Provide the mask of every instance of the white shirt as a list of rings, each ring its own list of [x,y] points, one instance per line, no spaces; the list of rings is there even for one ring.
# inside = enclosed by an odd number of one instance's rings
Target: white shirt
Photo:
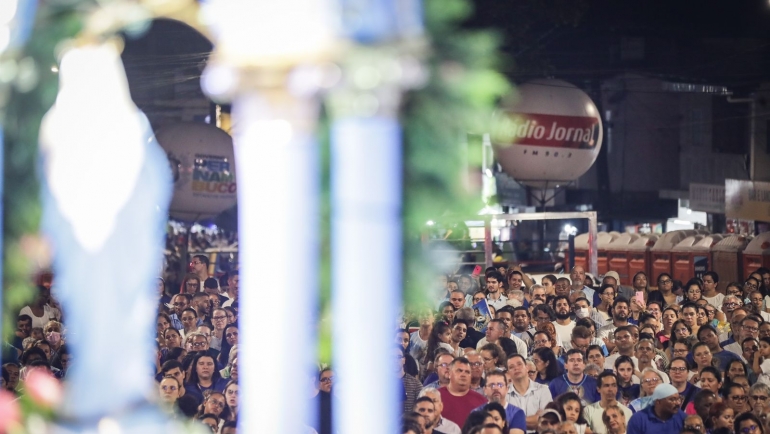
[[[720,293],[718,293],[713,297],[707,297],[703,296],[704,299],[708,301],[711,305],[715,307],[721,311],[722,304],[725,297],[725,295]]]
[[[596,402],[585,407],[583,411],[583,415],[591,430],[596,434],[606,434],[607,430],[606,426],[602,420],[602,416],[605,410],[600,406],[600,402]],[[619,403],[618,403],[624,414],[626,419],[627,424],[633,414],[633,413],[629,408]]]
[[[419,336],[419,330],[414,332],[410,336],[410,355],[420,364],[424,358],[426,354],[425,353],[427,349],[427,340],[424,340]]]
[[[570,320],[570,322],[566,325],[562,325],[555,321],[552,322],[555,328],[557,335],[558,342],[571,341],[571,334],[576,325],[574,321]]]
[[[33,328],[37,327],[44,328],[47,323],[51,320],[59,320],[60,314],[58,309],[54,308],[45,303],[44,308],[43,317],[38,317],[33,314],[30,306],[25,306],[20,310],[19,315],[29,315],[32,319],[32,326]]]
[[[461,434],[462,430],[458,425],[450,420],[440,417],[439,422],[434,428],[434,433],[436,429],[437,430],[445,434]]]
[[[496,311],[505,306],[506,306],[507,302],[507,297],[501,294],[499,298],[496,300],[492,300],[488,294],[487,299],[487,304],[494,307]]]
[[[508,401],[510,404],[522,409],[527,417],[535,415],[540,410],[544,410],[547,404],[554,400],[547,385],[537,383],[528,379],[529,383],[529,387],[524,394],[519,394],[514,387],[513,383],[509,386]]]
[[[724,350],[732,352],[740,357],[743,362],[746,363],[746,361],[742,355],[742,349],[741,345],[737,341],[732,343],[724,346],[723,349]]]

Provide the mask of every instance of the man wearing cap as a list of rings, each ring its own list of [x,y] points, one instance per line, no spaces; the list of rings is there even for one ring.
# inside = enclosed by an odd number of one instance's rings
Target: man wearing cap
[[[639,434],[654,433],[658,434],[679,433],[683,428],[686,415],[680,408],[681,398],[677,389],[673,386],[669,384],[660,384],[655,389],[652,395],[653,404],[642,410],[634,414],[628,422],[627,434]]]

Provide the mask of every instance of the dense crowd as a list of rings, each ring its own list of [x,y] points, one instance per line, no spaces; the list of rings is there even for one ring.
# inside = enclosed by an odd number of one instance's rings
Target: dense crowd
[[[743,282],[720,282],[716,272],[707,272],[682,284],[664,272],[651,281],[644,271],[633,276],[631,287],[621,286],[619,273],[610,270],[596,283],[578,265],[572,269],[568,278],[546,275],[537,283],[518,268],[502,265],[488,268],[482,275],[441,276],[434,306],[426,306],[408,315],[407,324],[396,332],[396,357],[402,361],[403,407],[402,434],[522,434],[526,433],[601,434],[685,433],[690,434],[763,434],[770,431],[770,288],[770,269],[757,269]],[[485,319],[486,306],[491,318]]]
[[[567,278],[548,275],[535,282],[517,267],[495,266],[478,275],[441,276],[432,304],[406,311],[400,329],[394,329],[393,355],[402,368],[394,380],[402,386],[402,434],[522,434],[526,433],[599,434],[685,433],[690,434],[763,434],[770,431],[770,281],[770,270],[758,269],[743,282],[720,283],[718,274],[710,272],[681,284],[664,272],[651,284],[646,273],[636,273],[630,287],[619,285],[619,274],[610,270],[596,283],[577,265]],[[208,276],[208,257],[200,254],[191,260],[191,270],[177,287],[169,288],[163,279],[158,279],[157,351],[155,370],[160,407],[173,418],[196,420],[218,434],[235,434],[238,414],[238,270],[216,279]],[[39,278],[37,298],[19,312],[14,338],[3,346],[2,387],[20,394],[24,378],[36,369],[44,369],[63,380],[73,360],[67,346],[61,310],[51,292],[53,276],[49,274]],[[308,379],[308,398],[318,410],[318,417],[307,421],[308,433],[331,434],[335,376],[327,366]]]

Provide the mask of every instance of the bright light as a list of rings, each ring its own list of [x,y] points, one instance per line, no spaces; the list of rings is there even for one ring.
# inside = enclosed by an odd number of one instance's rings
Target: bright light
[[[331,47],[333,40],[331,12],[335,10],[329,0],[209,0],[202,4],[202,20],[211,27],[217,42],[216,52],[230,63],[263,65],[268,64],[292,64],[296,61],[318,58],[319,54],[327,52]]]
[[[429,226],[434,226],[435,222],[431,220],[430,220],[425,223]]]
[[[56,73],[60,72],[59,71],[59,70],[58,66],[55,65],[51,67],[51,72]]]
[[[0,25],[0,52],[4,51],[10,45],[11,39],[11,32],[10,28],[6,25]]]
[[[18,0],[4,0],[0,2],[0,25],[5,25],[10,23],[14,18],[17,12]]]
[[[63,217],[71,223],[78,242],[88,251],[97,251],[114,230],[116,217],[133,193],[145,156],[144,143],[151,134],[147,121],[132,102],[120,56],[114,46],[106,44],[99,46],[84,46],[67,51],[61,62],[60,89],[55,103],[42,121],[40,139],[48,185]]]
[[[576,235],[577,233],[577,228],[574,226],[570,224],[566,224],[563,228],[563,232],[564,232],[570,235]]]

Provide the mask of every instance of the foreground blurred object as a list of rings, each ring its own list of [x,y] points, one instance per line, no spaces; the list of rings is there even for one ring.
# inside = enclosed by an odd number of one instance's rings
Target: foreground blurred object
[[[315,336],[318,295],[320,161],[315,132],[319,109],[317,93],[324,85],[326,73],[325,62],[333,45],[327,17],[331,4],[325,0],[213,0],[204,5],[204,20],[211,25],[216,48],[202,78],[203,91],[216,101],[232,101],[233,135],[238,176],[239,248],[241,268],[240,279],[240,310],[251,313],[240,317],[239,363],[249,367],[241,372],[239,380],[243,389],[241,407],[250,409],[239,416],[239,432],[304,433],[303,425],[313,419],[306,400],[299,399],[310,387],[311,369],[315,360]],[[270,309],[264,309],[264,288],[285,288],[270,299]],[[290,340],[282,334],[262,333],[265,323],[277,330],[292,331]],[[264,348],[271,348],[271,357],[264,357]],[[271,399],[264,399],[265,391],[270,391]]]
[[[116,46],[110,42],[97,45],[84,45],[65,51],[60,66],[60,90],[54,105],[42,120],[40,144],[43,157],[44,205],[43,227],[53,242],[57,253],[54,262],[62,305],[72,320],[68,325],[71,346],[79,361],[69,371],[61,412],[61,432],[78,432],[117,423],[124,432],[160,432],[165,429],[158,409],[146,401],[152,390],[152,334],[154,325],[155,283],[170,195],[171,178],[166,158],[154,139],[148,122],[130,99],[125,73]],[[122,354],[119,373],[102,358],[106,354]],[[118,312],[129,327],[110,328],[96,325],[112,324]],[[132,273],[125,273],[126,252],[132,252]]]
[[[336,390],[340,402],[334,409],[336,427],[343,433],[355,433],[364,425],[376,433],[396,432],[399,414],[412,409],[399,405],[403,360],[393,359],[393,349],[384,343],[392,340],[394,322],[400,311],[402,280],[402,132],[398,119],[402,93],[423,83],[425,78],[420,59],[423,50],[421,1],[349,0],[342,12],[345,36],[354,44],[343,59],[343,80],[332,94],[331,107],[334,118],[332,129],[331,193],[332,201],[332,307],[335,318],[346,318],[333,324],[334,367],[341,380]],[[372,281],[361,258],[385,271]],[[362,364],[355,354],[366,354],[367,363]],[[360,406],[360,396],[368,396],[368,405]],[[362,291],[361,282],[367,282],[367,291]],[[361,309],[367,305],[377,309]]]

